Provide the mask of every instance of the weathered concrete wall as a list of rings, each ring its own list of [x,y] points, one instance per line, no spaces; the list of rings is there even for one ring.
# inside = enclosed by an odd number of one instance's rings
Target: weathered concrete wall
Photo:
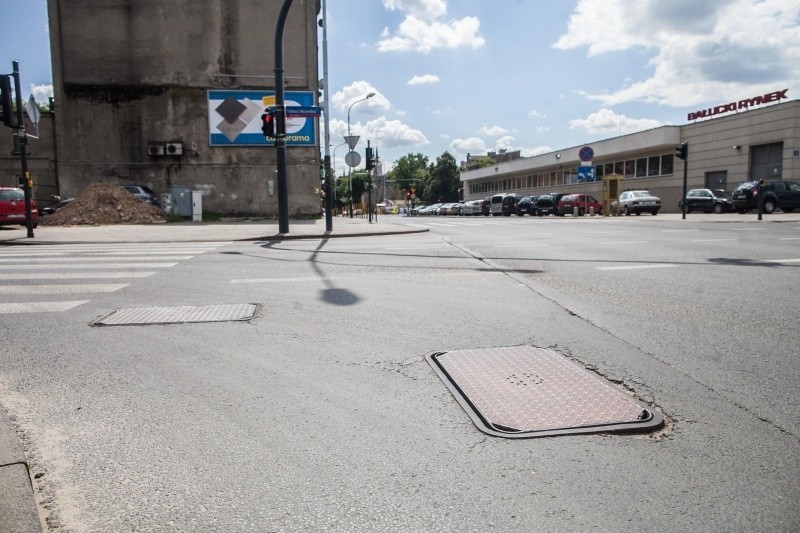
[[[57,125],[57,162],[62,194],[75,195],[90,182],[143,183],[161,194],[176,184],[203,191],[204,210],[228,214],[276,215],[277,211],[276,150],[268,146],[209,146],[208,89],[274,90],[274,34],[281,0],[242,0],[49,0]],[[295,0],[290,10],[284,37],[284,62],[287,90],[317,91],[317,1]],[[290,216],[314,216],[319,214],[319,141],[316,146],[287,148]],[[183,142],[184,155],[153,157],[147,152],[149,142]]]

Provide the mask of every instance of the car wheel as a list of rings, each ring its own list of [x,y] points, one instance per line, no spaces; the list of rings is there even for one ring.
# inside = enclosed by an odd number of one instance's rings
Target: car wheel
[[[777,207],[777,205],[774,200],[770,199],[766,199],[763,203],[763,212],[769,214],[773,213]]]
[[[630,210],[628,206],[625,206],[624,209],[624,215],[626,216],[630,216],[631,214]]]
[[[641,211],[637,211],[634,213],[638,216],[640,216],[641,215]]]
[[[656,216],[658,214],[658,210],[655,210],[650,213],[654,216]]]
[[[742,214],[744,214],[748,211],[745,209],[740,208],[736,210],[739,212],[737,213]]]
[[[715,204],[713,209],[714,213],[719,214],[721,214],[723,211],[723,205],[718,203],[719,204]]]
[[[579,208],[578,212],[578,216],[581,217],[583,217],[585,214],[585,210],[583,208]]]

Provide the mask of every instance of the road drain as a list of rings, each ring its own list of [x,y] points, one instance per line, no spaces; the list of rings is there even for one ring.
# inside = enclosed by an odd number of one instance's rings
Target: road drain
[[[224,304],[222,305],[163,307],[124,308],[113,311],[90,323],[93,326],[144,325],[213,322],[251,320],[261,315],[261,304]]]
[[[479,429],[490,435],[509,438],[526,438],[581,433],[613,432],[652,429],[663,425],[663,416],[644,406],[609,382],[582,368],[563,356],[551,350],[527,346],[434,352],[427,355],[426,359]]]

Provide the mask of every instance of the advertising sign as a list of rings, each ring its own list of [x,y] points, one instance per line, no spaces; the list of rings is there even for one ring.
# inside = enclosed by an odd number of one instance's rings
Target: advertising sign
[[[261,115],[266,112],[267,102],[274,102],[274,91],[216,90],[208,90],[209,146],[274,146],[273,140],[265,138],[261,130]],[[284,99],[287,107],[286,120],[286,146],[315,146],[317,142],[316,120],[310,110],[314,105],[314,93],[309,91],[286,91]],[[300,114],[294,114],[289,111],[289,107],[298,107],[305,112]]]

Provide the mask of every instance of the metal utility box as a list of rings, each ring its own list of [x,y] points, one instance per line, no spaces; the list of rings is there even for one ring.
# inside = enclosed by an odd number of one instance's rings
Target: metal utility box
[[[612,212],[612,201],[616,205],[618,202],[619,196],[622,191],[622,186],[623,176],[619,174],[609,174],[603,176],[603,216],[609,216]],[[616,215],[617,213],[612,213]]]
[[[191,193],[191,198],[192,208],[191,213],[192,221],[202,221],[202,191],[193,190]]]
[[[183,186],[171,186],[171,193],[173,201],[174,210],[174,214],[184,217],[192,217],[192,192],[190,188]]]

